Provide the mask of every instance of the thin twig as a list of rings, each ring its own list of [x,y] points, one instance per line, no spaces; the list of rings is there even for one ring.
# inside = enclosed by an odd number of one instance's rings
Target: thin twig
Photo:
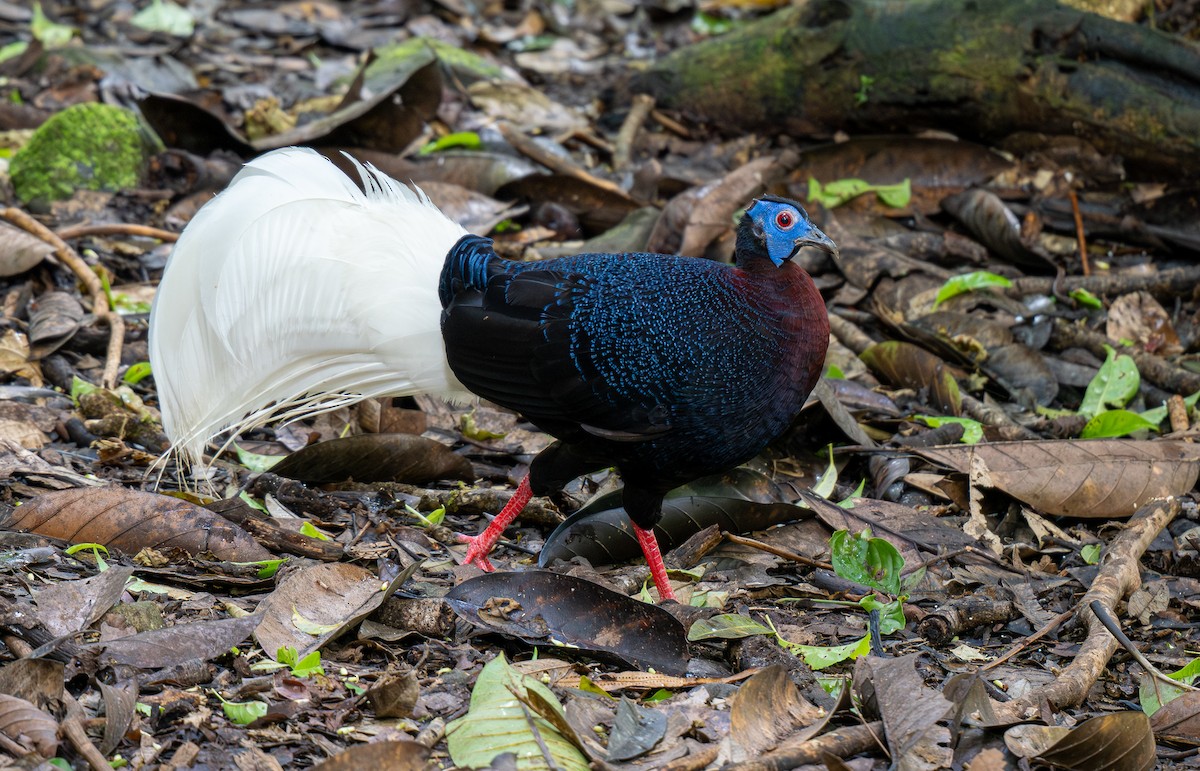
[[[633,97],[630,109],[617,135],[612,160],[613,169],[618,172],[629,165],[632,155],[632,148],[641,129],[647,117],[655,105],[654,97],[643,94],[638,94]]]
[[[807,566],[829,570],[834,570],[831,564],[811,559],[797,553],[762,542],[754,539],[736,535],[725,531],[722,536],[729,542],[757,549]]]
[[[178,240],[179,234],[174,232],[143,225],[124,223],[108,223],[106,224],[86,224],[70,226],[59,229],[56,233],[63,241],[89,236],[105,236],[122,235],[151,238],[161,241],[173,243]]]
[[[56,257],[68,267],[85,288],[92,301],[92,313],[96,319],[108,324],[110,333],[101,385],[109,389],[114,389],[119,368],[124,335],[124,325],[119,316],[111,311],[101,279],[81,257],[56,233],[21,210],[14,207],[7,207],[0,211],[0,217],[40,238],[54,248]]]
[[[1087,249],[1083,220],[1079,205],[1078,197],[1074,189],[1069,189],[1068,194],[1071,205],[1075,223],[1077,240],[1082,264],[1082,271],[1084,276],[1090,276],[1091,272]]]
[[[500,132],[514,149],[555,172],[584,181],[629,200],[629,195],[613,182],[594,176],[570,160],[552,153],[513,127],[502,122],[499,126]]]

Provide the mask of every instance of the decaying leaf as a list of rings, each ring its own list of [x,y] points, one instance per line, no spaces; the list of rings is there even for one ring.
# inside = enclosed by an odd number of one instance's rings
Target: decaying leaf
[[[495,573],[481,575],[463,582],[449,592],[445,599],[461,617],[473,623],[541,645],[557,645],[604,653],[641,667],[650,667],[669,674],[683,675],[687,669],[688,652],[684,627],[669,613],[661,608],[638,601],[581,578],[544,571],[527,571],[518,573]]]
[[[474,473],[468,460],[440,442],[410,434],[360,434],[310,445],[290,455],[272,467],[273,473],[310,484],[321,484],[351,480],[365,483],[385,481],[417,484],[443,479],[474,480]]]
[[[180,549],[192,555],[212,554],[216,559],[245,562],[270,559],[273,555],[257,543],[245,531],[207,510],[177,498],[114,487],[78,488],[47,493],[36,497],[7,513],[0,513],[0,529],[23,530],[76,543],[98,543],[134,554],[147,547],[159,550]]]
[[[928,401],[941,412],[955,416],[961,415],[961,393],[953,374],[941,359],[915,345],[899,341],[889,341],[873,345],[860,355],[870,368],[894,386],[905,387],[927,394]]]
[[[1151,498],[1181,495],[1191,490],[1200,474],[1200,451],[1193,443],[1173,440],[1152,441],[1102,439],[1080,440],[1006,442],[921,448],[912,450],[930,461],[969,473],[972,463],[981,464],[992,486],[1046,513],[1087,518],[1128,517]]]
[[[781,665],[772,665],[761,670],[742,685],[733,697],[730,707],[731,738],[734,749],[733,760],[738,761],[759,757],[776,746],[785,738],[800,742],[812,736],[824,725],[820,718],[829,716],[827,712],[808,702],[789,678],[786,668]]]
[[[7,746],[17,748],[25,752],[35,752],[43,758],[51,758],[56,754],[58,746],[58,723],[52,716],[39,709],[29,702],[6,694],[0,694],[0,735],[5,736]]]

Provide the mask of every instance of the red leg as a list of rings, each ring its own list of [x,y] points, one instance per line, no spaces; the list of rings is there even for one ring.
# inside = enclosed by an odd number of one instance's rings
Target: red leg
[[[510,523],[516,518],[532,496],[527,474],[522,480],[508,502],[499,513],[478,536],[457,535],[459,540],[469,544],[464,564],[474,563],[484,571],[491,572],[495,569],[487,558],[496,542]]]
[[[666,570],[657,541],[652,529],[644,529],[632,522],[638,542],[641,547],[660,597],[660,601],[672,600],[677,601],[668,579]]]

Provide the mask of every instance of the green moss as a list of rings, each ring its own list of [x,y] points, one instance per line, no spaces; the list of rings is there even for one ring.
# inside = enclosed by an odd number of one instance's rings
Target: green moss
[[[10,175],[16,195],[24,202],[44,202],[69,198],[79,189],[116,191],[136,187],[150,155],[159,148],[159,142],[131,111],[115,106],[91,103],[72,106],[54,115],[35,131],[27,144],[15,154],[10,164]]]

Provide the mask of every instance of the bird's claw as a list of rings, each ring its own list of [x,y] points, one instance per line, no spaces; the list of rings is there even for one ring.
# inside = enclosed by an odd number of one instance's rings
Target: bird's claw
[[[493,545],[490,541],[484,539],[482,535],[478,536],[469,536],[462,534],[457,534],[457,538],[460,542],[468,544],[467,554],[462,564],[474,564],[485,572],[494,572],[495,569],[488,557]]]

